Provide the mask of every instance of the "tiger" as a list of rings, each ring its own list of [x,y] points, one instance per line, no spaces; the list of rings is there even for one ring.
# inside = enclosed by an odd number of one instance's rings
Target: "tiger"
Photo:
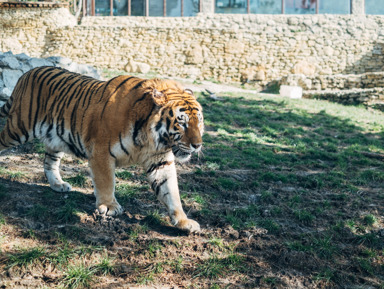
[[[52,190],[59,192],[70,192],[72,188],[70,184],[62,180],[60,173],[60,162],[65,152],[88,160],[96,201],[96,208],[101,215],[116,216],[122,214],[124,210],[115,198],[115,168],[135,164],[142,166],[149,182],[159,202],[165,206],[173,225],[188,232],[200,232],[200,224],[186,216],[180,199],[175,161],[183,163],[188,161],[193,153],[200,153],[202,146],[202,137],[204,130],[203,110],[192,90],[186,89],[178,82],[166,79],[145,79],[133,76],[123,75],[104,81],[56,67],[45,66],[32,69],[20,77],[8,101],[0,109],[0,117],[7,117],[6,123],[0,134],[0,151],[24,143],[33,139],[39,139],[45,146],[44,172]]]

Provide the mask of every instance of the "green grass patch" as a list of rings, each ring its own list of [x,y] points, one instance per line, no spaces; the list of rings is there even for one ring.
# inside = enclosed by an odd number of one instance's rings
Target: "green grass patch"
[[[217,256],[213,256],[208,259],[197,265],[197,268],[193,274],[193,278],[202,277],[211,279],[215,279],[226,276],[231,273],[246,272],[246,268],[242,265],[244,265],[244,256],[237,254],[233,253],[221,258]]]
[[[134,175],[130,172],[126,170],[121,170],[123,171],[116,171],[115,173],[116,177],[124,180],[131,180],[133,176]]]
[[[10,170],[8,170],[4,168],[0,167],[0,176],[11,180],[14,181],[18,181],[22,180],[27,177],[27,174],[23,172],[18,172]]]
[[[94,276],[97,271],[97,270],[86,266],[85,264],[81,263],[80,264],[74,265],[69,265],[67,269],[64,272],[64,276],[61,281],[60,284],[63,288],[68,288],[72,289],[81,288],[90,288],[91,286],[94,282]]]
[[[87,182],[87,177],[83,174],[85,173],[78,173],[77,175],[72,177],[62,179],[67,182],[73,186],[75,187],[79,187],[84,188],[86,186]]]
[[[162,216],[160,215],[158,211],[151,211],[143,220],[146,225],[151,226],[157,227],[163,225],[164,223]]]
[[[64,204],[58,208],[54,215],[56,217],[57,221],[68,223],[72,223],[78,220],[79,220],[78,212],[79,213],[80,213],[78,209],[77,210],[77,205],[75,201],[70,199],[66,199]]]
[[[1,226],[6,224],[6,220],[3,214],[0,213],[0,229],[1,227]]]
[[[260,215],[260,209],[258,206],[254,205],[249,205],[248,207],[235,209],[227,212],[225,217],[227,221],[231,224],[234,229],[241,229],[249,227],[252,227],[256,225],[257,219]]]
[[[100,262],[93,267],[98,274],[105,275],[109,275],[114,273],[115,272],[115,268],[113,263],[113,259],[108,256],[104,256],[100,261]]]
[[[135,198],[137,198],[140,194],[141,193],[148,191],[149,189],[148,185],[125,184],[124,184],[120,184],[116,186],[116,196],[118,199],[123,205]]]
[[[40,204],[37,204],[35,205],[27,211],[27,216],[40,221],[46,219],[49,215],[49,211],[48,207],[45,206]]]
[[[18,251],[12,254],[8,254],[7,258],[8,256],[6,267],[8,269],[16,267],[21,268],[25,268],[41,263],[41,262],[43,258],[46,254],[46,250],[45,249],[40,247],[35,247],[37,248],[29,248],[21,249]]]

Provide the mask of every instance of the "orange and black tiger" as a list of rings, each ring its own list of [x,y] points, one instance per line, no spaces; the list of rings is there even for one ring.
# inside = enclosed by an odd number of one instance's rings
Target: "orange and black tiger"
[[[45,145],[46,151],[44,163],[45,174],[53,191],[66,192],[72,189],[70,185],[62,180],[59,169],[61,159],[64,153],[71,153],[88,160],[92,175],[96,199],[96,206],[101,214],[118,215],[123,211],[115,197],[115,186],[114,173],[116,167],[136,163],[142,165],[146,171],[148,179],[160,202],[166,206],[173,224],[180,228],[193,232],[200,229],[199,223],[187,218],[183,210],[180,199],[175,164],[175,160],[187,161],[193,153],[199,152],[202,146],[202,135],[204,130],[202,108],[191,91],[171,80],[143,79],[132,76],[119,76],[107,81],[102,81],[55,67],[38,67],[24,74],[19,80],[9,100],[0,110],[0,117],[8,116],[6,124],[0,135],[0,150],[24,143],[35,138],[40,139]]]

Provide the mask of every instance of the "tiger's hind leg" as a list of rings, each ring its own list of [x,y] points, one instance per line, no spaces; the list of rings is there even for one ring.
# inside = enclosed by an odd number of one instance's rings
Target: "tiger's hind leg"
[[[59,169],[61,158],[63,157],[64,153],[55,151],[47,147],[46,146],[46,150],[44,162],[44,168],[45,174],[47,178],[51,188],[55,191],[60,192],[66,192],[71,191],[72,188],[70,184],[62,180]]]

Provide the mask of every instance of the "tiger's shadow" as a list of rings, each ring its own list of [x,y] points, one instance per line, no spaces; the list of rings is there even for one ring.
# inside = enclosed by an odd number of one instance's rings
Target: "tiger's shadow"
[[[12,232],[20,237],[37,239],[53,244],[64,239],[81,245],[112,246],[125,243],[146,235],[163,235],[171,237],[184,236],[188,234],[165,223],[162,217],[152,214],[143,217],[139,209],[135,209],[135,204],[127,205],[127,210],[121,215],[117,217],[101,216],[95,209],[95,199],[93,195],[74,190],[68,193],[59,193],[52,190],[47,186],[19,182],[0,178],[0,220],[3,224],[18,228]]]

